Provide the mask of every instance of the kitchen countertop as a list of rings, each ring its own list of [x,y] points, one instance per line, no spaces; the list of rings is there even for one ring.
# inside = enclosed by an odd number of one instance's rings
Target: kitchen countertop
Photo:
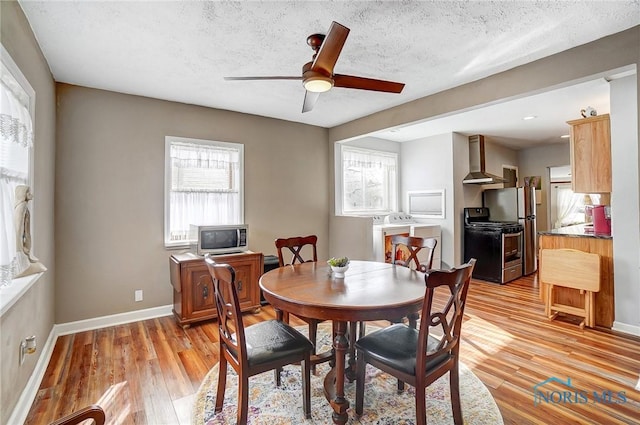
[[[539,231],[538,234],[541,235],[555,236],[572,237],[583,237],[603,239],[612,239],[612,236],[609,234],[598,234],[591,232],[585,232],[585,224],[577,225],[570,226],[544,231]],[[592,229],[594,227],[588,226]]]

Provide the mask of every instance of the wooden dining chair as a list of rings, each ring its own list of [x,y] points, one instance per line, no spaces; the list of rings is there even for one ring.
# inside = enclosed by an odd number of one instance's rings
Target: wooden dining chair
[[[391,240],[393,248],[393,258],[392,263],[415,269],[424,273],[432,268],[433,258],[437,242],[436,238],[426,238],[397,235],[392,235]],[[418,312],[408,315],[410,326],[414,328],[417,326]],[[424,249],[426,252],[426,257],[422,264],[417,255]],[[404,252],[409,253],[406,259],[397,253]],[[391,319],[394,324],[402,321],[402,319]]]
[[[298,237],[280,238],[276,239],[275,244],[278,253],[279,267],[307,262],[317,262],[317,235],[308,235],[310,236]],[[297,316],[308,324],[309,332],[309,338],[314,346],[311,363],[312,372],[315,374],[315,366],[320,363],[332,360],[334,352],[330,351],[318,354],[316,351],[318,325],[322,320],[307,317]],[[282,320],[287,324],[289,321],[288,313],[276,310],[278,319]],[[287,262],[284,257],[290,253],[291,259]],[[307,259],[302,255],[304,254]]]
[[[398,235],[392,235],[391,240],[393,251],[392,264],[400,265],[420,271],[424,273],[432,268],[433,258],[437,242],[436,238],[427,238]],[[417,322],[420,316],[418,311],[407,315],[409,326],[415,329],[417,326]],[[426,252],[426,256],[425,260],[421,262],[417,255],[424,249]],[[402,323],[405,318],[391,318],[390,323]],[[404,382],[398,378],[398,391],[404,390]],[[362,324],[360,330],[360,336],[364,335],[364,324]],[[409,255],[405,258],[401,253],[405,253]]]
[[[279,238],[274,242],[277,249],[279,264],[280,267],[287,265],[309,262],[317,262],[317,235],[308,235],[310,236],[301,237]],[[286,254],[291,254],[291,260],[287,262],[284,257],[286,252]],[[304,250],[305,256],[309,259],[305,259],[302,255]],[[310,249],[310,253],[306,251]],[[285,251],[286,248],[289,252]]]
[[[249,391],[247,378],[274,369],[276,385],[281,386],[280,371],[283,366],[300,362],[302,370],[302,382],[303,410],[305,418],[311,418],[310,387],[310,360],[313,344],[306,337],[290,326],[278,320],[269,320],[245,327],[243,322],[237,290],[235,270],[229,264],[218,264],[210,257],[206,255],[205,260],[212,279],[216,306],[218,314],[219,348],[219,372],[215,408],[215,412],[220,412],[223,407],[226,386],[227,364],[231,365],[237,373],[239,382],[237,424],[243,425],[247,423]]]
[[[437,243],[437,239],[433,238],[427,238],[397,235],[392,235],[391,240],[393,248],[393,263],[416,269],[425,272],[432,268],[433,258]],[[417,255],[424,249],[426,252],[425,260],[421,262]],[[398,252],[406,252],[409,257],[403,258]]]
[[[437,245],[437,239],[397,235],[391,235],[391,241],[393,252],[392,263],[418,270],[424,273],[432,267],[434,253]],[[408,315],[407,317],[410,327],[416,328],[419,317],[419,311]],[[366,333],[364,322],[360,322],[359,327],[358,336],[361,337]],[[401,317],[399,318],[389,318],[390,323],[402,323],[405,319]],[[417,255],[424,249],[426,252],[426,256],[425,260],[421,262]],[[402,391],[404,388],[404,383],[398,379],[398,390]],[[399,253],[407,253],[408,257],[404,257]]]
[[[90,405],[63,417],[51,423],[50,425],[73,425],[80,424],[92,418],[94,425],[104,425],[106,418],[105,413],[101,406],[97,405]]]
[[[470,280],[476,260],[472,259],[467,263],[452,270],[428,270],[425,275],[426,291],[422,310],[419,331],[405,324],[395,324],[365,336],[356,341],[357,358],[356,367],[356,415],[360,416],[363,412],[365,367],[369,364],[415,387],[416,421],[417,425],[426,425],[426,387],[449,371],[450,388],[453,416],[455,424],[463,424],[459,388],[459,359],[462,322]],[[434,292],[440,288],[447,288],[448,299],[434,303]]]

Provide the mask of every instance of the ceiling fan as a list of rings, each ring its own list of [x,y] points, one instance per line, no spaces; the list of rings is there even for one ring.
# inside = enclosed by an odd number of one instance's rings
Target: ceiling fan
[[[331,25],[327,34],[312,34],[307,39],[307,43],[314,51],[313,60],[303,65],[301,76],[260,76],[238,77],[225,77],[224,80],[301,80],[306,91],[302,111],[304,113],[312,110],[320,94],[329,90],[333,87],[337,87],[366,90],[394,93],[400,93],[406,84],[394,82],[348,75],[334,74],[333,70],[350,30],[346,27],[334,21]]]

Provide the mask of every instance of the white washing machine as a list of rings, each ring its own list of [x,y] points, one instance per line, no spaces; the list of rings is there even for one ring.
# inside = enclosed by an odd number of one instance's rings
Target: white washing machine
[[[373,221],[373,252],[375,261],[387,262],[392,263],[393,249],[391,242],[391,236],[396,235],[424,237],[432,237],[437,239],[438,243],[434,254],[432,268],[440,268],[441,250],[440,241],[441,241],[439,225],[419,223],[409,214],[403,213],[393,213],[386,216],[374,216]],[[425,260],[426,252],[420,252],[418,257],[421,262]]]
[[[401,213],[393,213],[386,216],[373,216],[373,253],[375,261],[392,263],[393,249],[391,242],[391,236],[396,235],[410,236],[410,223],[405,220],[412,219],[410,215]]]

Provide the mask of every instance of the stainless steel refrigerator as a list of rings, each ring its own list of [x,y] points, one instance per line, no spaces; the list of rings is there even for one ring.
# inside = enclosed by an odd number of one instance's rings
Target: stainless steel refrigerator
[[[527,275],[537,271],[537,251],[536,212],[535,187],[523,187],[517,188],[513,188],[495,189],[488,189],[483,192],[483,205],[489,209],[490,217],[490,221],[505,221],[518,222],[524,226],[523,237],[523,274]]]

